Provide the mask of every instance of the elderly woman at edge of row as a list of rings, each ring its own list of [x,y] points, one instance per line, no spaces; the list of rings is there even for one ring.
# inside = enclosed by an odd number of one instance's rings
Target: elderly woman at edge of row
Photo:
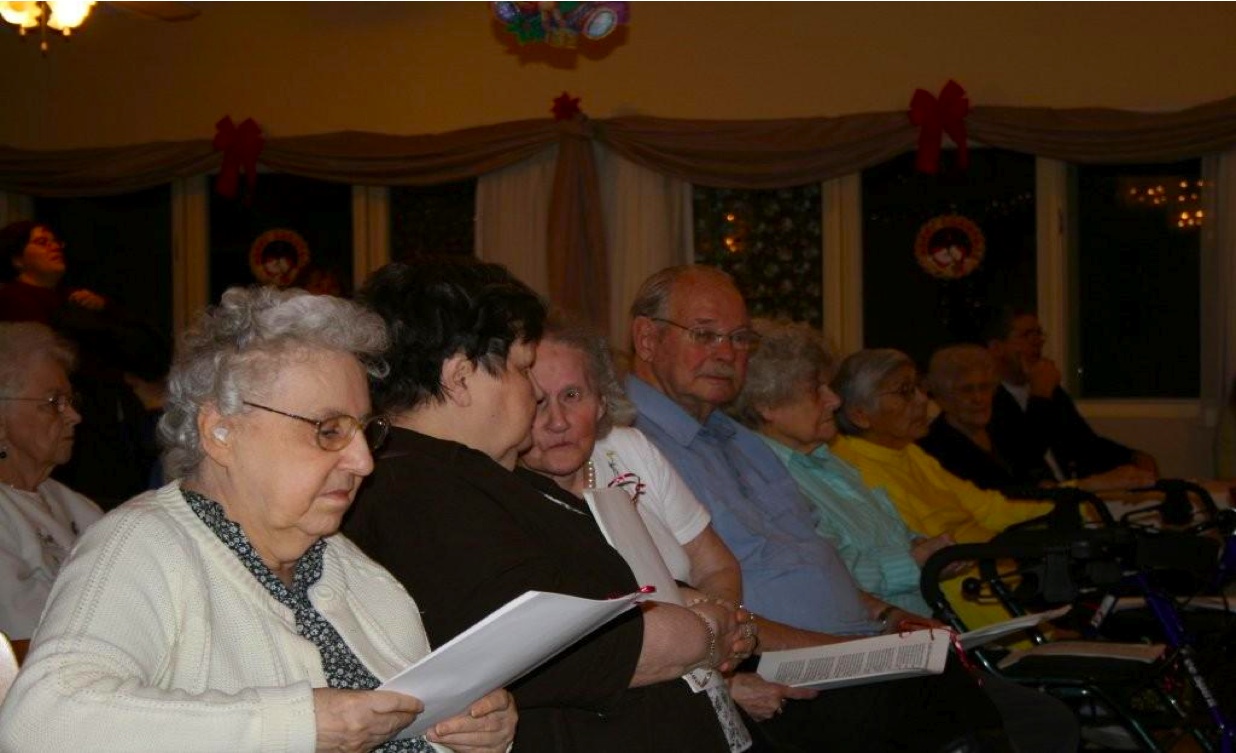
[[[424,738],[385,742],[424,709],[420,699],[372,688],[429,651],[416,605],[398,583],[335,530],[373,464],[365,432],[377,442],[385,432],[385,422],[371,416],[367,375],[379,376],[386,331],[378,318],[341,299],[257,288],[229,290],[186,336],[170,377],[167,407],[160,426],[171,484],[125,503],[87,531],[59,575],[26,663],[0,711],[0,750],[244,751],[427,751]],[[462,752],[501,751],[510,743],[516,718],[508,695],[500,690],[474,703],[470,714],[436,724],[428,738]]]
[[[582,499],[585,489],[619,487],[628,492],[670,573],[678,582],[694,586],[684,597],[718,599],[734,608],[742,599],[741,571],[735,558],[711,526],[710,516],[667,460],[641,432],[631,427],[636,411],[621,389],[606,340],[586,325],[560,311],[551,312],[537,348],[533,375],[544,394],[533,425],[532,446],[520,457],[520,464],[555,481],[564,490]],[[707,690],[734,752],[748,749],[753,742],[730,698],[726,684],[719,679]],[[746,629],[755,637],[756,627],[753,616]]]
[[[80,421],[69,376],[75,361],[73,347],[41,323],[0,323],[0,630],[14,640],[30,639],[59,569],[82,531],[102,516],[102,511],[90,500],[50,477],[51,471],[71,458],[75,428]]]
[[[926,536],[950,535],[959,543],[984,543],[1009,525],[1047,514],[1053,506],[1049,503],[1011,501],[996,491],[983,490],[945,470],[938,462],[914,443],[928,432],[927,398],[920,388],[915,365],[907,355],[894,349],[865,349],[844,358],[831,385],[842,401],[836,420],[844,435],[831,443],[832,452],[859,469],[867,486],[884,489],[910,528]]]
[[[930,358],[927,380],[931,395],[942,411],[931,423],[927,434],[917,442],[920,447],[935,458],[950,472],[984,489],[1002,490],[1020,486],[1055,485],[1055,481],[1019,476],[1010,463],[1000,456],[995,447],[989,429],[993,413],[993,402],[999,383],[996,365],[989,349],[973,344],[957,344],[938,349]],[[1069,482],[1082,489],[1094,492],[1126,489],[1152,485],[1156,479],[1152,472],[1131,463]]]
[[[517,466],[518,455],[530,445],[533,420],[542,395],[530,373],[546,310],[538,296],[501,266],[457,258],[422,258],[378,269],[362,288],[362,300],[386,319],[392,335],[390,378],[375,386],[375,400],[393,419],[392,437],[345,528],[351,537],[416,593],[431,640],[447,641],[488,613],[529,589],[600,599],[635,591],[639,587],[625,562],[606,543],[585,505],[547,478]],[[511,686],[522,713],[515,746],[541,752],[727,751],[727,743],[707,695],[694,693],[678,678],[695,667],[726,667],[731,652],[750,649],[731,610],[707,601],[690,608],[652,603],[617,618]]]
[[[729,411],[740,422],[758,432],[790,472],[815,511],[817,532],[833,541],[856,581],[864,590],[911,613],[928,616],[932,610],[920,594],[920,569],[932,553],[955,542],[947,531],[930,537],[911,531],[884,489],[867,485],[856,467],[833,454],[827,445],[837,437],[836,413],[842,402],[829,386],[837,364],[822,335],[805,323],[789,323],[755,320],[752,324],[763,337],[761,348],[750,358],[746,384]],[[969,565],[957,562],[945,574],[944,592],[970,628],[1008,619],[998,604],[980,604],[961,598],[960,581],[953,578]]]

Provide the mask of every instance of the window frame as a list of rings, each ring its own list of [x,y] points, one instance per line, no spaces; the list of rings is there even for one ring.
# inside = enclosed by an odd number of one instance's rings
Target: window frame
[[[209,175],[200,175],[172,181],[173,325],[177,333],[192,323],[192,318],[209,304],[209,208],[210,194]],[[353,287],[358,288],[370,273],[389,261],[389,188],[353,185],[351,198],[353,247]]]
[[[1047,339],[1044,355],[1056,361],[1065,376],[1065,387],[1073,391],[1078,357],[1076,339],[1067,323],[1071,320],[1070,290],[1075,273],[1071,252],[1075,247],[1074,225],[1069,205],[1069,181],[1071,165],[1066,161],[1037,157],[1035,170],[1037,311],[1045,330],[1063,335]],[[862,280],[862,221],[861,172],[823,182],[823,261],[825,298],[822,311],[824,335],[843,354],[863,348],[863,302]],[[1202,231],[1201,320],[1201,354],[1202,380],[1199,398],[1092,398],[1077,400],[1079,409],[1086,417],[1112,419],[1167,419],[1200,420],[1208,429],[1217,423],[1217,410],[1204,407],[1222,401],[1222,387],[1206,376],[1222,367],[1215,363],[1223,349],[1219,325],[1207,323],[1219,321],[1223,297],[1220,255],[1212,222],[1207,224]],[[1203,157],[1203,175],[1208,184],[1206,215],[1216,217],[1217,197],[1223,189],[1213,157]]]

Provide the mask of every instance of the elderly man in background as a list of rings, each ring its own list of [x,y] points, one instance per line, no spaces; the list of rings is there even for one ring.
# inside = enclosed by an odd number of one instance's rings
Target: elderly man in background
[[[995,362],[1000,385],[996,388],[989,431],[995,452],[1011,465],[1015,476],[1043,481],[1066,481],[1084,478],[1126,466],[1132,466],[1143,471],[1139,476],[1149,485],[1158,473],[1157,462],[1149,454],[1129,448],[1097,434],[1080,414],[1072,400],[1061,386],[1061,372],[1055,363],[1043,356],[1045,334],[1035,312],[1010,308],[1003,310],[989,329],[987,345]]]
[[[770,651],[840,641],[838,634],[869,635],[894,629],[908,614],[859,590],[833,545],[815,532],[813,517],[793,478],[764,441],[717,409],[736,398],[745,380],[747,360],[761,339],[752,326],[742,297],[727,274],[704,265],[666,268],[645,281],[632,306],[633,373],[626,387],[639,412],[636,425],[668,457],[697,497],[708,507],[717,531],[739,560],[748,605],[760,615],[761,649]],[[1075,735],[1061,736],[1058,721],[1072,718],[1053,700],[1045,717],[1021,703],[1041,704],[1043,696],[1017,688],[1007,688],[1017,700],[997,710],[972,681],[950,664],[944,675],[825,691],[814,700],[787,703],[784,713],[764,722],[766,732],[775,739],[810,749],[851,750],[957,750],[1010,749],[999,719],[1026,727],[1014,735],[1020,752],[1075,749]],[[786,693],[783,685],[732,687],[736,700],[744,703],[744,696]],[[990,698],[1006,689],[1006,683],[988,683]]]

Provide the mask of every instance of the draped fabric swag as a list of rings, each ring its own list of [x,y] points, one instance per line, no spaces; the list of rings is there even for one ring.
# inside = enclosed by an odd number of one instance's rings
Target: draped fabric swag
[[[429,185],[477,177],[516,165],[556,145],[558,155],[548,213],[546,253],[549,295],[556,301],[579,310],[604,329],[609,329],[608,287],[584,284],[608,276],[609,265],[594,143],[633,163],[682,182],[721,187],[768,188],[820,182],[859,171],[915,148],[918,134],[904,111],[832,117],[750,121],[678,120],[638,116],[556,122],[548,119],[516,121],[432,135],[401,136],[356,132],[269,138],[258,162],[274,171],[318,179],[370,186]],[[966,121],[971,139],[984,144],[1072,162],[1103,163],[1171,161],[1221,152],[1236,143],[1236,96],[1176,112],[1146,113],[1094,108],[1063,109],[975,106]],[[121,147],[47,151],[0,147],[0,191],[47,197],[108,195],[131,192],[218,169],[220,156],[205,139]]]

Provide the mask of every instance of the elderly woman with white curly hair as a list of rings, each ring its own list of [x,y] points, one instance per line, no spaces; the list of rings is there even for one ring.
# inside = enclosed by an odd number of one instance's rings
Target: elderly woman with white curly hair
[[[336,532],[362,480],[374,468],[370,448],[386,435],[386,421],[371,414],[368,379],[381,377],[386,336],[383,321],[346,300],[292,291],[230,289],[185,337],[169,378],[166,412],[159,427],[171,484],[131,500],[88,530],[60,573],[24,667],[0,711],[0,750],[247,751],[423,751],[445,748],[472,753],[504,750],[513,738],[516,715],[504,690],[477,700],[468,714],[438,723],[425,738],[391,740],[424,709],[420,699],[375,689],[381,681],[427,653],[429,649],[416,604],[392,577]]]

